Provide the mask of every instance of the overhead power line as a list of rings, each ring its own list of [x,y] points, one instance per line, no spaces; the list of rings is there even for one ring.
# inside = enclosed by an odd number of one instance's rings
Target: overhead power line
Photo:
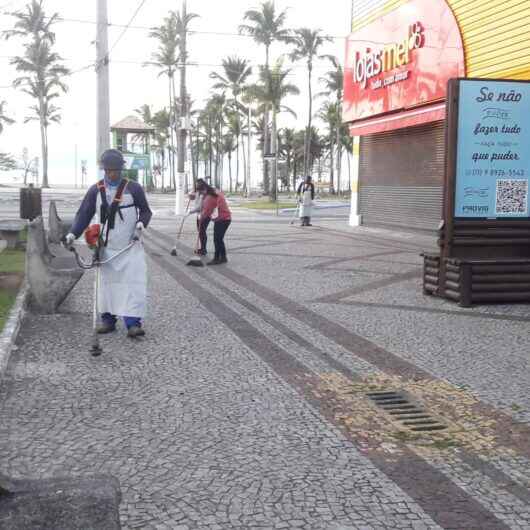
[[[220,36],[244,38],[254,38],[250,35],[242,34],[234,32],[208,31],[192,30],[188,30],[185,32],[189,35],[197,34],[198,35],[207,35]],[[132,25],[132,21],[136,17],[136,13],[128,24],[107,23],[109,27],[124,28],[138,30],[150,31],[154,28],[151,26]],[[71,18],[58,17],[55,21],[59,22],[76,23],[87,24],[98,24],[94,20]],[[347,38],[347,36],[326,35],[322,35],[322,37],[334,40],[343,40]],[[9,12],[3,12],[4,15],[13,16],[13,13]],[[122,35],[119,36],[120,40]]]
[[[128,23],[118,37],[114,43],[111,47],[108,55],[110,56],[115,48],[127,31],[131,26],[132,23],[147,0],[141,0],[137,8],[134,12],[131,18]]]

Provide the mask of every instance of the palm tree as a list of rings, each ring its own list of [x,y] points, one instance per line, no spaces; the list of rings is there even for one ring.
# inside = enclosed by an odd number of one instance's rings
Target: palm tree
[[[252,74],[252,69],[249,65],[249,61],[236,56],[232,56],[222,60],[223,73],[212,72],[209,76],[217,81],[212,87],[216,90],[220,90],[224,93],[231,92],[234,109],[232,117],[235,118],[235,123],[232,118],[228,120],[236,140],[236,182],[239,182],[239,152],[241,128],[240,113],[244,108],[240,103],[239,98],[245,89],[246,84],[248,77]]]
[[[298,95],[300,91],[296,85],[285,82],[290,73],[290,69],[282,70],[282,61],[277,61],[273,69],[263,68],[260,69],[260,82],[249,88],[249,90],[257,100],[261,102],[268,108],[272,108],[272,152],[277,155],[277,115],[281,112],[287,112],[296,117],[296,113],[288,107],[282,104],[284,98],[291,95]],[[271,200],[276,200],[277,178],[277,164],[275,163],[273,167],[272,189]]]
[[[317,115],[320,120],[327,126],[328,132],[328,141],[330,161],[330,193],[334,193],[334,154],[337,137],[337,131],[340,131],[340,119],[338,115],[338,108],[335,102],[330,102],[328,101],[323,103]]]
[[[4,38],[19,37],[29,40],[24,45],[25,51],[24,55],[14,57],[9,61],[21,75],[13,81],[13,86],[20,89],[35,99],[37,103],[29,108],[33,113],[25,119],[25,123],[34,120],[40,123],[42,159],[43,169],[42,187],[49,187],[48,178],[48,128],[50,124],[60,122],[60,109],[52,102],[68,89],[63,80],[65,76],[69,74],[69,70],[61,64],[62,58],[56,53],[52,51],[52,47],[55,42],[55,36],[51,29],[58,17],[57,12],[50,17],[46,16],[43,7],[43,1],[32,0],[31,4],[25,5],[25,10],[12,13],[16,19],[14,29],[3,32]]]
[[[294,31],[294,35],[289,38],[289,42],[294,45],[294,49],[290,54],[291,61],[305,60],[308,73],[308,81],[309,97],[308,95],[309,110],[304,162],[304,174],[306,177],[309,164],[309,144],[307,141],[312,125],[312,74],[314,61],[317,56],[320,49],[324,43],[330,41],[331,39],[320,34],[321,30],[313,30],[309,28],[301,28]]]
[[[296,156],[295,152],[296,146],[296,130],[292,128],[284,128],[279,131],[278,139],[279,137],[279,145],[278,152],[285,161],[287,173],[287,187],[290,188],[290,183],[289,179],[293,173],[293,163]],[[295,180],[293,177],[293,188],[295,185]]]
[[[285,10],[277,14],[273,0],[269,0],[261,3],[260,8],[246,11],[243,18],[249,24],[240,24],[238,33],[251,36],[256,43],[265,47],[265,68],[268,72],[270,61],[270,48],[273,42],[288,42],[290,31],[284,28],[287,15]],[[264,192],[268,194],[269,190],[268,166],[265,162],[263,165],[263,176]],[[265,142],[265,153],[267,146],[268,110],[266,108],[263,133]]]
[[[325,90],[316,95],[329,97],[334,95],[336,107],[337,125],[335,132],[336,136],[336,166],[337,176],[336,181],[339,194],[341,190],[342,149],[341,133],[342,121],[342,109],[343,89],[344,73],[341,65],[337,57],[328,55],[322,57],[327,59],[331,62],[333,69],[326,72],[325,76],[320,78],[320,82],[324,84]]]
[[[214,172],[213,178],[215,187],[220,189],[222,185],[221,163],[222,161],[222,147],[223,129],[225,125],[225,111],[226,99],[223,94],[213,94],[207,102],[204,111],[203,122],[206,126],[207,132],[210,169],[209,176],[212,177],[211,172],[212,158],[215,153]]]
[[[223,136],[221,150],[222,148],[222,153],[227,155],[228,159],[229,169],[229,190],[231,194],[233,191],[232,168],[232,154],[236,148],[235,144],[234,135],[229,132]]]
[[[174,158],[175,146],[175,142],[174,129],[176,120],[175,117],[175,91],[174,78],[178,62],[180,37],[175,14],[172,11],[168,16],[163,19],[162,25],[151,29],[149,36],[158,41],[158,48],[151,56],[151,61],[145,63],[145,66],[154,66],[160,70],[159,76],[166,75],[168,79],[169,111],[170,132],[169,137],[169,164],[171,185],[175,187],[175,162]]]

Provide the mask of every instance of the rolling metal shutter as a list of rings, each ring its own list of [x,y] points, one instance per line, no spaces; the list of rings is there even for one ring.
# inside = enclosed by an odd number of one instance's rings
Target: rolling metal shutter
[[[442,216],[443,187],[445,146],[444,139],[444,122],[435,122],[430,124],[364,136],[360,140],[360,158],[359,171],[360,193],[360,211],[363,226],[389,226],[400,229],[408,229],[432,231],[436,230]]]

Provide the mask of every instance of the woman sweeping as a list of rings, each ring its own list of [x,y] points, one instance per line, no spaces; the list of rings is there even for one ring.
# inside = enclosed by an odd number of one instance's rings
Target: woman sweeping
[[[215,265],[227,263],[227,259],[226,248],[224,242],[224,237],[227,230],[231,223],[231,213],[224,196],[222,192],[218,191],[206,183],[202,183],[197,186],[197,191],[204,194],[200,218],[202,223],[214,221],[214,240],[215,254],[213,259],[206,265]],[[216,209],[217,215],[213,216]]]

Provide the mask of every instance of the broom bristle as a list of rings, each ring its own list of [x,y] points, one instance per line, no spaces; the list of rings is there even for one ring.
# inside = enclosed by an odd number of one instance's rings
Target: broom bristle
[[[192,259],[186,263],[187,266],[200,267],[204,267],[204,265],[201,260],[197,259]]]

